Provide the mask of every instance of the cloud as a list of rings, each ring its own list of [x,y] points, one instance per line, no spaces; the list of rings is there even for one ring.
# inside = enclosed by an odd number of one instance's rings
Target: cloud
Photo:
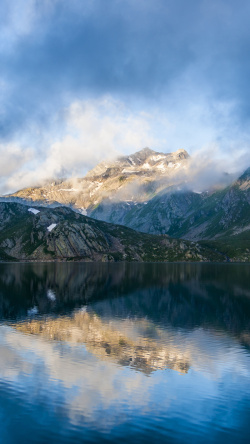
[[[4,147],[16,145],[22,150],[24,161],[11,172],[8,183],[2,183],[2,190],[12,190],[52,175],[80,174],[100,160],[119,151],[128,153],[139,149],[146,145],[162,151],[173,151],[179,148],[186,148],[192,155],[203,146],[216,146],[231,159],[238,159],[235,151],[244,149],[240,162],[242,166],[249,150],[250,91],[249,86],[250,62],[247,56],[249,52],[250,32],[248,24],[250,5],[247,0],[243,0],[240,9],[233,0],[192,1],[188,3],[184,0],[162,0],[134,1],[110,0],[108,8],[103,0],[71,0],[46,0],[38,3],[34,0],[3,0],[0,7],[0,62],[1,66],[0,87],[0,140]],[[3,152],[4,164],[15,165],[15,156],[9,160],[6,148]]]
[[[6,188],[8,181],[22,168],[27,166],[31,160],[34,154],[30,148],[23,149],[23,148],[15,144],[0,144],[0,156],[1,160],[0,165],[0,189],[2,193],[9,190]]]
[[[40,151],[35,153],[31,150],[15,146],[10,148],[3,146],[2,151],[8,150],[8,154],[4,155],[6,164],[8,168],[4,183],[2,182],[3,190],[14,191],[23,187],[39,184],[48,179],[77,176],[81,177],[91,168],[104,159],[110,159],[128,150],[133,152],[136,147],[141,148],[149,144],[153,146],[157,145],[157,140],[152,133],[152,115],[140,112],[132,114],[121,102],[115,101],[108,96],[99,100],[72,103],[68,109],[64,110],[64,119],[65,127],[63,135],[57,137]],[[6,169],[3,164],[3,171]]]
[[[178,174],[176,178],[185,182],[185,187],[193,191],[200,192],[206,191],[214,187],[224,187],[232,183],[237,178],[244,168],[245,165],[240,161],[242,153],[238,152],[238,157],[235,156],[231,158],[223,153],[216,144],[211,144],[213,145],[204,146],[191,157],[189,159],[186,169]]]
[[[13,390],[20,389],[20,384],[25,385],[22,394],[22,409],[29,405],[31,394],[38,404],[41,398],[46,400],[43,405],[52,405],[58,403],[58,390],[60,394],[60,404],[64,409],[65,414],[63,419],[77,425],[83,423],[83,417],[91,415],[93,424],[100,430],[107,430],[122,423],[126,420],[120,411],[122,405],[129,403],[133,413],[140,410],[152,417],[152,399],[157,401],[159,394],[157,387],[161,387],[168,396],[167,406],[183,406],[183,390],[175,390],[182,384],[185,392],[192,396],[190,382],[190,374],[180,376],[177,372],[169,371],[166,379],[166,372],[159,370],[149,376],[139,372],[95,358],[83,346],[79,347],[68,342],[64,347],[62,342],[59,347],[56,341],[49,341],[34,335],[22,334],[9,327],[1,326],[0,347],[1,354],[0,373],[2,384],[11,385]],[[195,386],[199,393],[201,406],[196,406],[196,412],[200,411],[204,401],[213,393],[217,394],[220,389],[221,381],[224,377],[224,389],[231,394],[232,387],[231,379],[224,376],[230,372],[238,382],[245,377],[247,383],[250,378],[248,362],[248,357],[235,341],[228,351],[228,338],[222,334],[220,336],[212,331],[208,332],[198,329],[187,331],[183,330],[181,336],[181,349],[190,356],[193,372],[195,372]],[[176,353],[175,342],[180,348],[180,333],[170,329],[172,344],[172,352]],[[105,415],[99,418],[100,405],[102,409],[109,409],[108,421]],[[154,415],[157,408],[161,414],[161,407],[159,402],[154,402]],[[166,343],[169,339],[169,331],[164,338]],[[122,384],[116,383],[122,379]],[[208,414],[213,415],[213,410]],[[220,399],[215,396],[219,403]]]
[[[68,2],[64,0],[46,1],[38,4],[33,0],[10,1],[2,4],[4,20],[2,30],[3,43],[0,53],[0,60],[2,68],[2,78],[8,92],[2,105],[0,132],[2,138],[10,138],[15,134],[24,131],[34,136],[36,129],[47,131],[53,124],[50,119],[58,110],[78,100],[88,100],[109,94],[122,101],[127,101],[133,110],[141,100],[145,109],[160,104],[162,112],[170,112],[173,104],[180,111],[201,102],[201,96],[205,107],[212,107],[217,104],[234,104],[228,128],[247,125],[250,115],[250,91],[248,86],[250,63],[248,58],[250,35],[248,24],[249,1],[243,0],[241,8],[232,0],[195,1],[191,2],[167,0],[130,1],[110,0],[108,9],[104,2],[99,0],[85,1],[75,0]]]
[[[215,137],[215,128],[212,124],[210,110],[200,115],[200,108],[191,106],[189,110],[184,110],[179,115],[182,121],[182,130],[175,124],[177,111],[173,108],[169,115],[161,115],[161,108],[152,108],[148,113],[141,109],[133,111],[123,102],[116,100],[109,95],[98,99],[73,102],[69,107],[59,111],[52,119],[55,123],[54,130],[41,137],[39,131],[37,137],[40,141],[36,148],[32,147],[22,138],[16,139],[15,143],[1,143],[0,148],[1,161],[0,170],[1,177],[0,190],[2,194],[16,191],[24,187],[40,185],[45,181],[59,178],[72,177],[82,177],[100,162],[104,160],[110,160],[118,156],[133,153],[147,146],[157,151],[168,152],[175,151],[180,148],[185,148],[190,152],[191,157],[187,170],[181,172],[181,177],[176,176],[177,182],[187,180],[189,186],[203,190],[216,183],[226,184],[247,168],[249,143],[242,134],[237,141],[227,142],[226,149],[221,140],[214,141]],[[198,129],[192,136],[193,143],[188,147],[186,143],[196,124]],[[190,117],[185,121],[186,111]],[[233,173],[226,177],[225,172]],[[194,125],[189,127],[190,120]],[[209,142],[204,145],[204,139]]]

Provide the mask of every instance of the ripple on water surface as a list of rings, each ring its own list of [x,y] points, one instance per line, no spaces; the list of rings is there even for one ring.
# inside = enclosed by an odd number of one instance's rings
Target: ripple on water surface
[[[0,417],[0,435],[3,443],[84,442],[130,442],[218,443],[225,439],[229,443],[249,443],[250,395],[250,296],[248,280],[249,265],[139,264],[2,264],[0,278]]]

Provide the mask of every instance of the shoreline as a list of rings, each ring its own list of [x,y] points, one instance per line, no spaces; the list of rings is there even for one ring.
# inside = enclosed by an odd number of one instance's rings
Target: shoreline
[[[134,263],[135,264],[250,264],[250,261],[220,261],[222,262],[216,261],[102,261],[86,260],[81,260],[26,260],[4,261],[0,260],[0,264],[13,264],[44,263],[84,263],[107,264],[119,264],[123,263],[130,264]]]

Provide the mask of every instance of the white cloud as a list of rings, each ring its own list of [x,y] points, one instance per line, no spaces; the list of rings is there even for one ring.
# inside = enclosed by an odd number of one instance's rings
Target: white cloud
[[[30,148],[23,149],[16,144],[0,144],[0,160],[1,158],[0,167],[0,191],[3,193],[8,191],[8,182],[11,183],[12,179],[16,174],[21,169],[27,165],[32,158],[34,153]]]
[[[167,407],[173,403],[183,406],[183,390],[187,395],[191,394],[190,378],[195,378],[197,393],[199,393],[200,404],[194,408],[198,411],[211,394],[215,394],[215,399],[220,400],[217,395],[221,388],[221,381],[224,380],[225,390],[232,388],[231,379],[225,375],[231,375],[238,380],[245,378],[247,383],[250,379],[249,362],[249,355],[244,352],[244,348],[233,339],[228,339],[227,335],[213,331],[206,331],[200,328],[189,331],[178,332],[171,329],[167,332],[162,331],[162,338],[166,345],[171,337],[170,348],[175,354],[175,345],[190,357],[191,371],[181,376],[175,371],[166,372],[161,370],[153,372],[150,376],[134,370],[125,368],[109,359],[103,360],[94,356],[81,345],[68,342],[63,347],[63,341],[59,348],[57,341],[50,341],[36,335],[30,335],[19,332],[8,326],[1,325],[0,330],[0,351],[1,355],[0,368],[1,381],[15,389],[24,383],[25,376],[27,384],[27,390],[22,391],[23,401],[30,398],[31,392],[35,399],[39,399],[42,387],[42,395],[50,394],[50,403],[56,402],[57,390],[63,395],[67,389],[67,400],[63,396],[61,401],[63,406],[66,410],[71,422],[79,425],[82,421],[82,416],[91,415],[93,421],[99,429],[115,426],[118,420],[122,422],[125,418],[112,408],[115,402],[118,411],[124,403],[131,405],[131,411],[140,409],[150,414],[152,407],[152,394],[159,386],[167,395]],[[103,422],[98,414],[100,402],[103,410],[109,408],[109,419],[104,415]],[[136,338],[140,337],[141,332],[136,331],[136,324],[133,332]],[[41,378],[42,384],[37,384],[37,377]],[[208,414],[213,416],[213,410],[208,410]],[[56,383],[56,391],[51,389]],[[160,407],[154,404],[154,410]],[[181,383],[182,389],[177,390]],[[122,327],[121,321],[118,325]]]
[[[21,157],[21,148],[17,149],[11,168],[8,172],[9,176],[3,188],[13,191],[22,187],[36,184],[50,178],[56,178],[64,176],[82,176],[99,162],[125,152],[138,150],[148,145],[153,146],[157,145],[157,139],[152,136],[151,116],[141,112],[135,113],[130,112],[121,102],[115,101],[110,98],[102,98],[104,99],[73,103],[65,112],[66,124],[64,135],[61,139],[52,141],[36,159],[34,157],[31,167],[29,155],[30,151],[25,150],[23,161],[19,165],[18,153]],[[8,154],[4,163],[9,164]]]
[[[186,179],[192,182],[192,186],[206,188],[212,183],[220,180],[225,171],[236,175],[249,166],[248,162],[249,144],[247,139],[243,134],[241,139],[226,137],[216,140],[216,128],[212,125],[213,118],[210,111],[205,112],[205,107],[190,106],[185,120],[185,109],[181,113],[176,109],[169,113],[163,111],[163,105],[146,112],[142,105],[138,110],[132,110],[122,102],[109,97],[104,97],[99,99],[74,102],[65,110],[60,110],[55,118],[56,122],[60,121],[59,127],[64,129],[60,135],[52,133],[43,134],[43,147],[39,149],[35,146],[31,149],[23,145],[24,137],[19,144],[0,145],[1,164],[0,169],[1,178],[0,185],[0,193],[13,192],[24,187],[36,185],[53,178],[68,177],[83,177],[87,171],[95,166],[98,162],[115,157],[119,154],[130,154],[147,146],[157,151],[170,152],[184,147],[192,156],[189,167],[186,171]],[[189,146],[192,139],[193,145]]]

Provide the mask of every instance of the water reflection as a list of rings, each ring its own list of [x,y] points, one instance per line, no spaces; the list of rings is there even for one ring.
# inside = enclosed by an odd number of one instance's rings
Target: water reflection
[[[133,316],[150,319],[154,323],[174,327],[189,328],[200,327],[226,331],[236,336],[243,344],[250,346],[250,304],[249,265],[233,264],[159,264],[45,264],[0,264],[0,319],[23,320],[32,315],[38,314],[42,315],[49,314],[60,315],[68,313],[85,305],[95,304],[96,313],[100,316],[107,318],[124,318]]]
[[[249,435],[250,395],[250,299],[248,279],[249,266],[232,264],[219,265],[171,264],[136,265],[130,264],[1,264],[0,269],[0,307],[1,312],[0,335],[0,436],[5,444],[42,442],[125,442],[220,443],[223,439],[230,443],[247,443]]]
[[[16,324],[15,328],[19,331],[26,333],[39,335],[47,339],[61,341],[65,341],[78,344],[84,342],[86,349],[103,360],[110,359],[121,365],[129,366],[133,368],[144,372],[148,374],[155,370],[160,369],[169,368],[181,372],[186,373],[190,367],[189,362],[189,353],[177,346],[171,345],[171,340],[165,336],[163,342],[163,335],[160,329],[150,322],[145,319],[133,320],[121,320],[113,325],[112,322],[104,322],[95,314],[89,314],[85,310],[81,310],[68,317],[61,317],[54,319],[33,320]],[[134,333],[135,327],[136,323],[136,329],[140,331],[140,335],[130,334]],[[152,339],[152,334],[159,339],[157,341]]]

